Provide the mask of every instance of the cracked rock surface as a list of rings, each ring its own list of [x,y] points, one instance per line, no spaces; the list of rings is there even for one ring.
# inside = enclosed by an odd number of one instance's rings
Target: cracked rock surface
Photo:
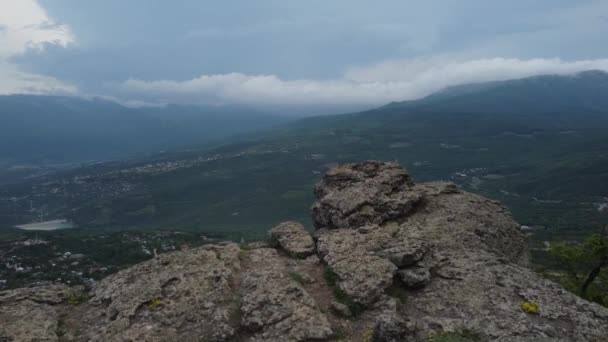
[[[505,208],[497,202],[461,190],[451,183],[439,182],[417,184],[399,164],[372,161],[339,166],[329,172],[315,187],[316,201],[311,208],[316,232],[311,236],[300,223],[286,221],[271,230],[277,249],[252,242],[244,248],[229,242],[165,254],[114,274],[100,281],[88,294],[90,300],[79,305],[69,305],[66,300],[76,289],[60,285],[4,291],[0,293],[0,341],[373,341],[378,342],[401,341],[424,342],[435,333],[468,330],[482,341],[605,341],[608,334],[608,309],[582,299],[527,268],[528,252],[524,236]],[[525,313],[519,306],[525,302],[539,304],[538,314]]]
[[[380,224],[403,216],[408,213],[421,198],[419,194],[415,192],[407,191],[415,184],[408,173],[396,163],[370,162],[338,166],[328,171],[322,181],[315,186],[314,192],[317,199],[312,208],[313,220],[317,228],[337,229],[344,228],[348,229],[370,224]]]
[[[69,287],[61,285],[52,285],[54,286],[26,288],[0,292],[0,341],[59,341],[56,332],[58,328],[59,312],[55,305],[61,304],[69,295],[71,291]]]
[[[253,340],[258,341],[298,341],[323,340],[332,336],[333,332],[326,316],[321,312],[315,301],[300,284],[290,277],[282,260],[275,249],[264,248],[251,251],[248,256],[251,263],[245,273],[240,290],[242,315],[241,322],[242,327],[249,331],[254,333]]]
[[[137,341],[195,341],[205,335],[210,340],[225,340],[235,335],[235,327],[230,320],[232,312],[238,310],[234,295],[236,289],[232,287],[231,280],[240,269],[239,253],[240,247],[232,242],[221,245],[211,245],[182,252],[162,254],[155,258],[112,275],[102,280],[94,289],[89,304],[91,308],[83,318],[85,324],[77,334],[81,340],[94,341],[128,340]]]

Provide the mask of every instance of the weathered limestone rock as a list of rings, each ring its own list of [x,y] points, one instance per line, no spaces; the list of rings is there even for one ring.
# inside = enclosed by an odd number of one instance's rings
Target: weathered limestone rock
[[[155,258],[112,275],[99,282],[92,292],[93,296],[90,301],[91,309],[83,319],[82,330],[77,335],[82,336],[82,341],[119,341],[123,340],[144,341],[193,341],[203,337],[213,341],[223,341],[233,336],[238,326],[238,322],[232,322],[231,318],[238,309],[234,294],[236,290],[231,283],[232,279],[239,270],[240,265],[238,256],[240,249],[237,244],[229,243],[221,245],[212,245],[180,252],[162,254]]]
[[[406,287],[411,288],[419,288],[424,286],[428,284],[431,280],[431,275],[428,269],[421,267],[412,267],[414,268],[403,269],[398,271],[397,274],[399,278]]]
[[[51,285],[52,286],[16,289],[0,292],[0,341],[58,341],[57,330],[58,330],[59,314],[57,306],[66,300],[73,290],[66,286],[60,285]]]
[[[411,239],[412,240],[400,241],[393,246],[391,246],[378,252],[378,255],[389,260],[399,268],[411,266],[422,260],[428,250],[428,246],[419,240]]]
[[[266,248],[270,247],[268,243],[265,241],[254,241],[252,242],[246,243],[243,248],[250,249]]]
[[[405,194],[381,197],[382,206],[375,206],[372,212],[382,218],[377,221],[361,219],[358,213],[353,213],[350,204],[338,205],[328,199],[347,199],[355,193],[360,198],[371,198],[386,189],[385,184],[397,184],[404,179],[403,174],[395,170],[396,165],[392,163],[364,163],[341,166],[316,186],[317,202],[313,207],[313,218],[320,229],[316,234],[318,251],[324,262],[337,273],[340,287],[355,299],[380,293],[382,288],[389,285],[388,275],[393,274],[409,287],[425,286],[411,293],[397,316],[393,314],[377,320],[374,334],[380,340],[395,341],[412,339],[412,330],[405,325],[395,323],[406,318],[415,318],[415,341],[423,341],[434,332],[468,330],[475,332],[485,340],[500,341],[521,341],[560,338],[566,341],[596,341],[608,336],[608,309],[581,299],[524,267],[527,263],[528,253],[524,236],[505,208],[498,203],[460,190],[452,184],[439,182],[415,185],[410,181],[397,191]],[[382,269],[379,259],[390,262],[396,269],[371,272],[341,265],[374,263],[377,269]],[[401,211],[398,215],[391,209],[403,204],[403,198],[418,198],[415,210]],[[538,303],[541,309],[538,315],[531,315],[522,311],[519,305],[529,301]],[[362,227],[361,222],[377,222],[381,225]],[[361,176],[361,168],[374,170]],[[372,295],[377,301],[382,295]],[[384,276],[387,281],[377,281]]]
[[[373,317],[372,341],[379,342],[409,342],[418,341],[418,332],[417,325],[408,318],[402,316],[400,307],[404,306],[398,304],[396,299],[383,294],[375,304],[369,308]]]
[[[250,252],[248,257],[251,261],[250,270],[245,274],[240,291],[241,295],[241,326],[254,334],[253,341],[296,341],[323,340],[332,336],[333,332],[325,315],[321,313],[313,298],[306,292],[302,286],[290,278],[283,263],[274,249],[258,249]]]
[[[374,342],[410,342],[417,341],[416,334],[415,325],[409,322],[395,314],[385,314],[380,316],[376,319],[372,337]]]
[[[331,304],[331,308],[334,313],[341,317],[352,317],[352,313],[348,306],[344,304],[334,300]]]
[[[331,229],[346,228],[352,229],[371,224],[380,224],[403,216],[410,211],[421,198],[418,193],[406,191],[413,185],[413,181],[405,170],[396,163],[385,163],[373,161],[339,166],[329,170],[323,179],[315,188],[316,201],[312,208],[314,224],[318,229],[325,228]]]
[[[288,221],[280,224],[271,230],[271,238],[278,243],[278,245],[290,255],[299,258],[305,258],[315,253],[315,245],[313,239],[303,225],[297,222]]]
[[[318,251],[327,265],[337,277],[337,286],[356,303],[366,306],[374,302],[393,282],[393,277],[398,268],[388,260],[375,254],[374,250],[381,249],[383,244],[389,242],[391,238],[391,232],[375,226],[357,230],[332,230],[318,235],[317,245]]]

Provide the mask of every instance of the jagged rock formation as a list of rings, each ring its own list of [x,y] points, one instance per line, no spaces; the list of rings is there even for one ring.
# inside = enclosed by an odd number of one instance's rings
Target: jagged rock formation
[[[258,244],[242,246],[232,243],[216,244],[181,252],[169,253],[117,273],[99,282],[89,294],[90,300],[79,305],[70,305],[67,300],[74,290],[64,286],[13,290],[0,292],[0,340],[18,341],[225,341],[424,341],[438,332],[467,330],[485,341],[606,341],[608,336],[608,309],[581,299],[526,268],[528,256],[524,236],[505,208],[498,203],[463,191],[449,183],[415,184],[404,169],[393,163],[365,162],[339,166],[328,173],[315,188],[317,200],[313,206],[313,219],[317,229],[312,238],[300,223],[287,222],[272,229],[271,234],[277,249]],[[540,305],[537,313],[526,313],[520,306],[528,301]]]
[[[350,229],[368,224],[380,224],[389,220],[401,218],[415,206],[421,199],[420,193],[413,191],[408,191],[415,184],[407,172],[397,164],[393,163],[378,164],[370,162],[340,166],[330,169],[320,183],[315,186],[314,193],[318,200],[312,207],[313,219],[317,228],[337,229],[342,228]]]

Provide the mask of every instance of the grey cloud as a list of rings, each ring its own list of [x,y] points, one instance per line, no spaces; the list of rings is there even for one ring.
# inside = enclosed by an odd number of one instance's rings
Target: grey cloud
[[[538,59],[526,60],[496,58],[455,62],[444,59],[438,59],[434,62],[420,61],[396,61],[350,70],[344,78],[320,81],[307,79],[285,80],[273,75],[247,75],[238,73],[211,75],[204,75],[187,81],[146,81],[130,79],[114,89],[117,93],[132,97],[156,98],[164,102],[183,103],[237,103],[255,105],[311,105],[315,104],[330,105],[356,104],[361,105],[376,105],[394,101],[415,99],[428,95],[445,87],[458,84],[511,79],[543,74],[569,74],[592,69],[608,71],[608,59],[565,62],[558,59]]]
[[[425,73],[438,79],[425,83],[433,86],[408,86],[409,79],[391,80],[389,74],[404,76],[409,69],[436,70],[440,66],[484,60],[552,60],[559,57],[565,63],[580,60],[594,60],[608,57],[608,46],[604,42],[608,29],[608,21],[597,16],[608,11],[608,2],[595,0],[540,0],[536,1],[518,0],[503,2],[480,0],[406,1],[387,0],[380,3],[361,0],[307,1],[261,0],[256,1],[240,0],[210,1],[188,0],[177,2],[141,0],[112,0],[83,2],[78,0],[40,0],[55,22],[69,24],[78,43],[68,47],[48,46],[42,54],[39,50],[29,51],[10,60],[23,72],[45,75],[77,85],[82,92],[104,94],[131,101],[149,101],[157,96],[181,102],[194,101],[199,98],[184,90],[215,75],[244,75],[248,83],[264,80],[279,88],[274,94],[283,94],[286,102],[294,102],[295,92],[308,97],[301,102],[331,102],[314,91],[307,92],[300,89],[324,89],[337,96],[335,102],[373,102],[395,97],[401,90],[406,98],[446,83],[441,73]],[[243,90],[243,85],[234,79],[223,77],[224,87],[230,84],[239,89],[229,96],[226,90],[204,93],[204,101],[246,101],[252,93]],[[377,85],[365,81],[372,71],[383,78]],[[269,102],[282,102],[273,94],[255,94]],[[387,82],[401,82],[389,86]]]

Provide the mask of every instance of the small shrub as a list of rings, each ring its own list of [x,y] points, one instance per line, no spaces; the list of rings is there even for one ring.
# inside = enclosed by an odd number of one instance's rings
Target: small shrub
[[[434,334],[428,337],[427,342],[477,342],[481,341],[481,337],[477,334],[467,329],[462,330],[453,332],[442,332]]]
[[[304,283],[304,279],[302,275],[300,273],[296,272],[290,272],[288,273],[291,279],[298,283],[302,285]]]
[[[71,305],[78,305],[87,301],[88,300],[88,296],[83,292],[72,292],[67,298],[67,303]]]
[[[520,307],[524,312],[532,314],[538,314],[539,309],[539,305],[537,303],[531,302],[525,302],[521,304]]]
[[[353,315],[355,317],[359,315],[364,311],[365,307],[364,305],[354,302],[350,296],[343,291],[337,284],[339,279],[338,275],[328,266],[325,266],[323,275],[327,285],[333,288],[333,291],[337,301],[347,306]]]
[[[148,307],[153,309],[154,308],[159,307],[157,306],[161,305],[161,299],[155,296],[149,301],[148,306]]]
[[[335,287],[339,279],[337,275],[329,266],[325,266],[324,269],[323,275],[326,282],[328,286],[333,287]]]
[[[373,340],[374,331],[374,327],[372,326],[371,326],[363,333],[362,338],[362,342],[372,342]]]

